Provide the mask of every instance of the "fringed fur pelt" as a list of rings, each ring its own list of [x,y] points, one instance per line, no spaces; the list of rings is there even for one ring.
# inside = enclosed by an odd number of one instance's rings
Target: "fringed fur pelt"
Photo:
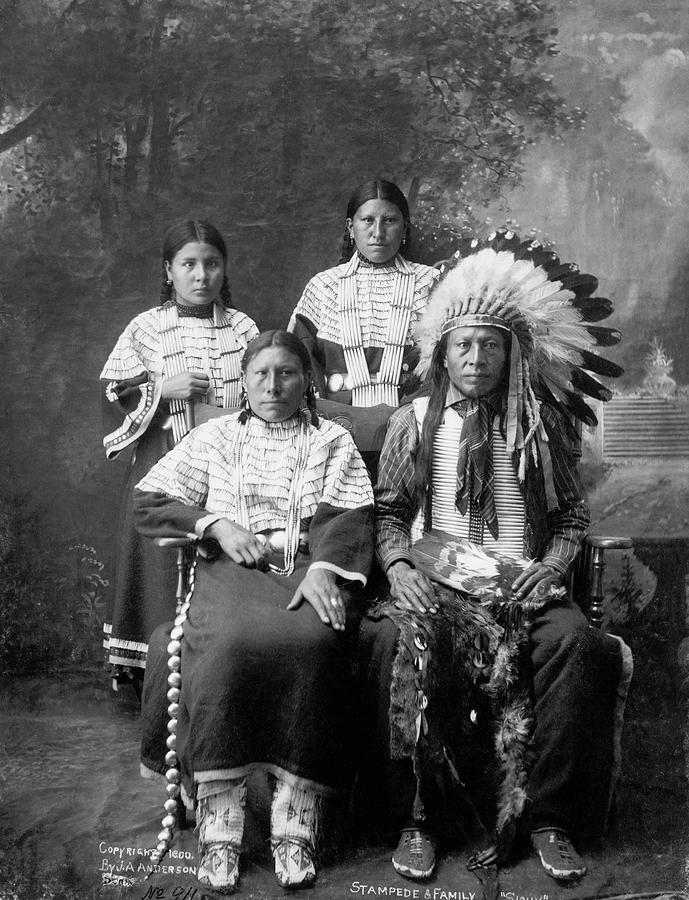
[[[455,767],[452,746],[473,741],[472,722],[476,707],[487,705],[493,725],[495,849],[499,862],[508,858],[518,822],[527,801],[526,785],[531,765],[530,740],[533,727],[533,708],[527,652],[528,648],[527,626],[533,610],[501,596],[480,603],[461,593],[436,585],[439,612],[424,616],[397,608],[391,599],[382,602],[371,612],[374,617],[386,616],[396,623],[399,635],[390,688],[390,752],[393,759],[411,758],[418,782],[414,816],[423,820],[425,813],[421,797],[421,772],[435,769],[437,782],[444,781],[457,791],[465,792]],[[454,729],[450,739],[444,727],[443,716],[451,712]],[[539,599],[534,608],[541,608],[550,597]],[[464,723],[457,734],[457,723]]]

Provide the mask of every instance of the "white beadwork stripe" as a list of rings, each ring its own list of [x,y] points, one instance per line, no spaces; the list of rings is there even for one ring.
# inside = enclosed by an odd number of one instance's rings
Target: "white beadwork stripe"
[[[163,367],[167,377],[173,377],[183,373],[187,368],[187,362],[180,332],[180,322],[176,306],[161,307],[159,314],[160,324],[160,338],[164,362]],[[186,401],[172,398],[169,402],[169,407],[172,418],[173,439],[177,442],[183,437],[187,430],[185,419]]]
[[[358,407],[372,407],[380,404],[384,404],[395,407],[399,404],[398,387],[390,384],[378,384],[374,383],[353,389],[352,394],[352,405]]]

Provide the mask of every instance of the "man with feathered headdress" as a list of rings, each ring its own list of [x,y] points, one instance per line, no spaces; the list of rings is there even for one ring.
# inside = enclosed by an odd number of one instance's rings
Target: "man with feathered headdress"
[[[389,587],[362,627],[360,648],[370,713],[377,717],[377,736],[393,814],[402,833],[392,864],[405,877],[423,879],[433,874],[437,836],[447,828],[448,809],[458,823],[460,805],[480,819],[479,788],[470,790],[482,767],[471,760],[480,735],[490,733],[498,776],[495,849],[477,857],[480,865],[506,860],[519,827],[527,826],[533,846],[547,872],[558,880],[575,881],[587,870],[572,841],[601,832],[610,802],[619,736],[615,714],[621,715],[619,686],[630,675],[631,657],[622,642],[589,626],[581,610],[567,597],[564,585],[590,522],[576,468],[576,419],[595,425],[595,417],[581,394],[607,401],[611,392],[591,373],[615,377],[621,369],[594,353],[597,346],[617,343],[620,332],[594,324],[612,312],[610,301],[593,296],[598,282],[539,245],[502,230],[483,243],[467,240],[443,270],[415,332],[420,351],[419,375],[426,377],[426,394],[393,413],[381,457],[376,495],[376,552]]]

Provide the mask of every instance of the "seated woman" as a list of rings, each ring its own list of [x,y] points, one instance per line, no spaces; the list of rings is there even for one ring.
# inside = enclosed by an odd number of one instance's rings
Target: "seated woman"
[[[397,408],[401,396],[419,384],[412,376],[419,357],[412,338],[412,328],[426,306],[429,291],[437,274],[437,269],[407,260],[410,249],[410,213],[406,196],[395,183],[377,179],[364,182],[355,190],[348,203],[340,264],[315,275],[308,283],[292,315],[288,328],[304,340],[311,356],[315,387],[321,398],[359,407],[370,407],[382,404]]]
[[[192,431],[138,483],[135,500],[137,526],[145,536],[194,534],[200,540],[187,616],[178,616],[170,636],[182,646],[168,651],[181,654],[181,688],[168,695],[167,625],[153,634],[143,693],[142,773],[164,774],[172,763],[166,747],[168,702],[177,703],[174,747],[186,799],[197,803],[200,860],[197,877],[202,884],[224,892],[236,888],[249,772],[263,769],[275,779],[271,816],[271,839],[276,876],[284,888],[307,884],[315,879],[314,847],[322,798],[346,787],[348,778],[347,711],[351,693],[348,649],[360,616],[360,602],[372,557],[372,490],[365,467],[349,433],[334,422],[317,419],[307,350],[297,337],[285,331],[268,331],[251,342],[241,362],[245,395],[242,411],[209,421]]]

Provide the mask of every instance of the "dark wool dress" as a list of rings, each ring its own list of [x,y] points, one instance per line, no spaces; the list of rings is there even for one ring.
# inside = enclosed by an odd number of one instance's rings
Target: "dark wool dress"
[[[308,602],[295,611],[285,610],[308,567],[309,559],[300,560],[294,573],[288,577],[243,568],[224,556],[212,562],[198,560],[194,593],[184,632],[181,669],[183,682],[177,744],[187,795],[193,796],[195,782],[241,777],[257,767],[289,780],[302,780],[322,792],[345,786],[351,777],[350,719],[353,690],[350,660],[351,638],[360,617],[359,591],[346,591],[348,630],[341,633],[324,624]],[[151,641],[143,695],[142,765],[153,772],[164,774],[167,730],[168,625],[156,630]]]

